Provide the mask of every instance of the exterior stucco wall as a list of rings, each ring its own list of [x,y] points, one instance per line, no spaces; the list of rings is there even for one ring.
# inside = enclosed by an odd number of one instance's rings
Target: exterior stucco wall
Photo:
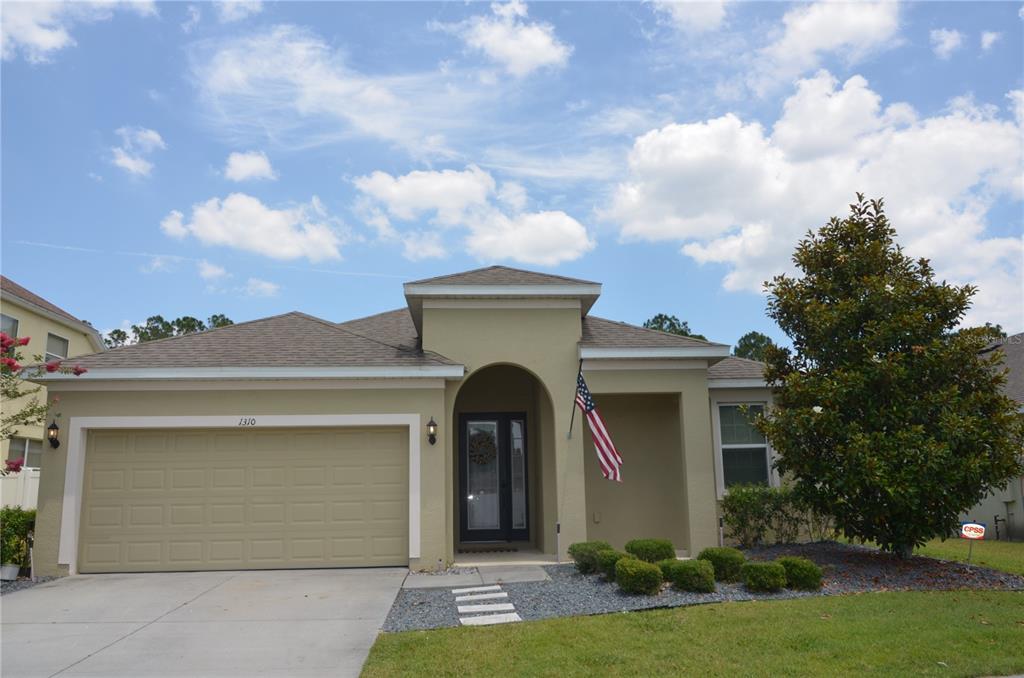
[[[69,340],[69,358],[95,352],[94,348],[85,334],[36,313],[3,296],[0,300],[0,312],[17,319],[19,323],[18,333],[20,337],[30,337],[31,341],[22,351],[25,364],[30,364],[36,354],[45,354],[47,333],[52,333]],[[18,411],[26,405],[31,396],[10,401],[0,401],[0,412],[6,413]],[[17,436],[40,440],[43,436],[43,426],[25,427],[17,432]],[[2,440],[0,444],[0,455],[6,460],[9,445],[9,440]],[[48,390],[44,387],[35,395],[40,403],[46,402]]]
[[[70,391],[61,393],[62,429],[62,446],[56,450],[45,449],[43,458],[36,529],[35,555],[37,572],[41,575],[57,574],[66,568],[58,567],[58,550],[65,478],[68,422],[75,416],[151,416],[162,415],[195,416],[230,415],[234,416],[364,414],[420,414],[423,431],[430,418],[440,419],[444,408],[444,391],[440,388],[404,389],[312,390],[290,390],[286,389],[238,391],[208,390],[94,392]],[[446,479],[450,476],[449,459],[445,452],[449,449],[447,427],[439,427],[437,444],[433,446],[422,440],[420,487],[421,558],[409,566],[429,568],[445,562],[450,555],[445,550],[447,496],[445,492]]]

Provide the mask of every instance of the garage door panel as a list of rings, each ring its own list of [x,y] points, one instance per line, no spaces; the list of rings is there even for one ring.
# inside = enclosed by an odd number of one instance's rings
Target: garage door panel
[[[401,429],[352,429],[293,434],[286,430],[233,432],[214,431],[96,432],[90,435],[86,458],[86,477],[80,540],[80,572],[95,572],[399,565],[408,563],[408,435]],[[153,454],[162,445],[163,454]]]

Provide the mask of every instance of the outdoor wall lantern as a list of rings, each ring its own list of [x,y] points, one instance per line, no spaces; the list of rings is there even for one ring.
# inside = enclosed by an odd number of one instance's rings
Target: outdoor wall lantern
[[[436,444],[437,436],[437,424],[432,416],[427,425],[428,442],[432,445]]]
[[[47,428],[47,438],[52,448],[56,449],[60,446],[60,442],[58,438],[59,434],[59,428],[54,420]]]

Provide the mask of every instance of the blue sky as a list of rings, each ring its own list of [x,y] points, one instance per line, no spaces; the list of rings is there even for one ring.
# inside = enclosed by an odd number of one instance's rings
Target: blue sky
[[[941,278],[980,286],[971,322],[997,321],[1012,332],[1024,329],[1024,251],[1022,158],[1024,27],[1020,3],[408,3],[178,3],[3,4],[2,267],[4,274],[105,330],[162,316],[226,314],[239,321],[296,309],[337,321],[402,306],[401,281],[499,263],[602,281],[605,291],[593,313],[637,324],[658,312],[675,314],[712,339],[730,343],[752,328],[783,339],[765,316],[761,282],[787,268],[797,238],[845,209],[856,190],[883,197],[908,253],[931,258]]]

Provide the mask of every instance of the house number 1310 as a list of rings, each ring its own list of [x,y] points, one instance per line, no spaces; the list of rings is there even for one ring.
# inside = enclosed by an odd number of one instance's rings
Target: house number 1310
[[[256,426],[256,417],[242,417],[239,421],[238,426]]]

